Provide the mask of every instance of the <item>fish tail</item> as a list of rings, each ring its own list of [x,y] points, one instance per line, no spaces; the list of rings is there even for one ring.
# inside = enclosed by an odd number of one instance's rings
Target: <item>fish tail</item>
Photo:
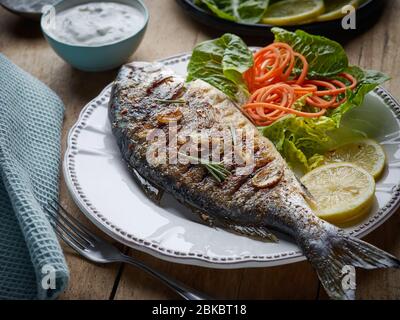
[[[355,298],[355,267],[366,269],[389,268],[400,268],[400,260],[388,253],[378,248],[359,239],[352,237],[341,230],[328,224],[324,224],[326,228],[325,233],[316,240],[305,240],[302,246],[305,254],[317,272],[320,281],[330,298],[340,300],[351,300]]]

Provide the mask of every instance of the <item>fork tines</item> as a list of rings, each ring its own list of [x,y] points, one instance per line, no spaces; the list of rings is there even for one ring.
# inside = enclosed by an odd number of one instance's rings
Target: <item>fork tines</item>
[[[86,227],[69,213],[57,200],[52,200],[44,209],[50,218],[50,222],[52,225],[57,235],[67,244],[77,250],[84,250],[90,247],[93,247],[93,243],[96,238]]]

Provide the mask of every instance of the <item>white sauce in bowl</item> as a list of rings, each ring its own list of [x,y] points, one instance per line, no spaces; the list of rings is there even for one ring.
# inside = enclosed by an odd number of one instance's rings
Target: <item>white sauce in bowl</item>
[[[145,17],[143,12],[136,8],[124,4],[112,2],[95,2],[76,6],[60,12],[56,14],[55,24],[50,28],[46,28],[48,33],[57,40],[68,44],[90,46],[98,46],[110,44],[130,37],[142,29],[145,23]]]

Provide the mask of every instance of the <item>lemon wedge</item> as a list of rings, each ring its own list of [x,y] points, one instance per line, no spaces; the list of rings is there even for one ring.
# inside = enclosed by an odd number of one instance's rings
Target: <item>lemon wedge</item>
[[[339,225],[347,225],[363,216],[371,207],[373,203],[375,190],[375,180],[367,171],[351,163],[336,163],[321,166],[305,175],[301,180],[314,198],[316,203],[315,213],[321,218],[332,223]]]
[[[351,5],[352,6],[357,7],[359,3],[359,0],[331,0],[325,2],[325,13],[319,16],[316,20],[319,21],[326,21],[338,19],[343,17],[345,14],[342,13],[342,8],[347,5]]]
[[[324,13],[325,9],[324,2],[323,0],[285,0],[274,3],[267,10],[261,23],[274,25],[279,26],[291,25],[298,24],[303,21],[308,21],[313,19]]]
[[[329,152],[325,154],[325,162],[328,163],[349,162],[354,164],[362,168],[371,174],[376,180],[381,175],[385,167],[386,158],[385,153],[381,146],[373,140],[367,139],[359,141],[353,143],[347,144],[335,150]]]

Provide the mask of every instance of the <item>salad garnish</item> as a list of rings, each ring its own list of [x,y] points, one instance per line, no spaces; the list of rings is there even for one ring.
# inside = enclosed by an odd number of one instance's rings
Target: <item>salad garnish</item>
[[[303,31],[290,32],[280,28],[272,28],[276,41],[253,54],[244,42],[236,35],[226,34],[218,39],[204,42],[195,48],[188,69],[188,81],[199,79],[206,81],[229,96],[259,128],[263,135],[270,139],[292,168],[307,172],[323,163],[324,159],[323,154],[341,145],[366,136],[359,132],[352,132],[351,128],[344,128],[341,120],[346,113],[363,103],[365,95],[389,79],[385,74],[349,65],[348,57],[340,44],[324,37],[311,35]],[[342,135],[342,130],[347,132]]]
[[[196,79],[202,79],[223,92],[228,96],[235,101],[240,100],[240,96],[248,94],[248,90],[243,78],[243,73],[253,66],[253,56],[251,51],[240,37],[232,34],[225,34],[220,38],[203,42],[198,45],[194,50],[188,66],[188,81]]]
[[[345,95],[348,90],[353,90],[357,85],[357,80],[351,75],[347,73],[340,73],[335,79],[313,80],[307,80],[309,65],[306,58],[301,54],[293,50],[291,46],[285,43],[276,42],[258,51],[254,56],[254,66],[243,74],[249,89],[252,94],[247,104],[243,106],[243,111],[247,113],[256,125],[261,126],[269,125],[288,114],[293,114],[304,117],[311,118],[319,117],[325,114],[329,108],[337,108],[347,100]],[[293,108],[299,100],[309,107],[310,111],[306,110],[301,111],[297,108]],[[294,69],[296,64],[302,66],[300,75],[296,76]],[[349,84],[344,83],[346,80]]]

